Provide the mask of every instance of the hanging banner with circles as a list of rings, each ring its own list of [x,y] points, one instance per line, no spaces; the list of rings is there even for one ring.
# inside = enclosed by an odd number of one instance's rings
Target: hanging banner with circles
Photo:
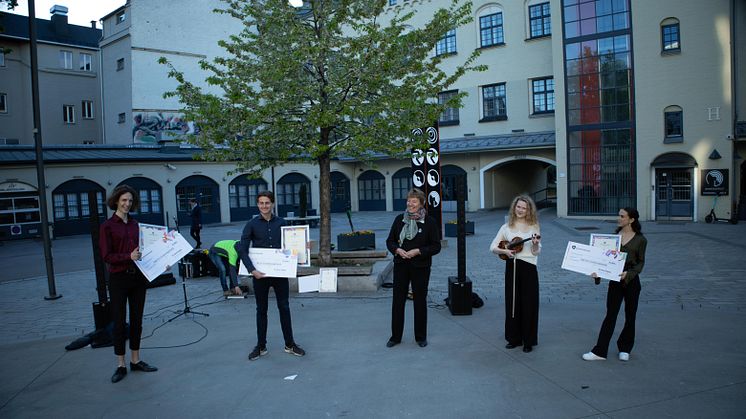
[[[416,128],[412,130],[412,135],[418,143],[423,143],[423,135],[427,141],[427,147],[421,144],[416,148],[412,150],[412,183],[414,187],[420,189],[425,193],[426,199],[426,207],[429,215],[434,217],[441,232],[442,239],[442,214],[441,175],[439,130],[436,122],[433,126],[422,128]]]

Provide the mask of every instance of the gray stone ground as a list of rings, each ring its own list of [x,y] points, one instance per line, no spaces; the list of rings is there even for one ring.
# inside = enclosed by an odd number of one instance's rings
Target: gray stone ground
[[[541,212],[543,249],[539,264],[541,302],[539,344],[531,354],[504,349],[502,262],[486,250],[504,218],[505,210],[467,214],[476,224],[476,234],[467,238],[467,272],[486,304],[471,316],[453,316],[440,304],[447,294],[447,277],[456,273],[455,238],[435,259],[430,283],[429,346],[423,349],[413,343],[409,308],[403,344],[388,350],[384,345],[389,335],[390,291],[325,295],[314,294],[292,295],[291,306],[296,339],[309,353],[303,359],[284,354],[276,310],[269,313],[269,355],[251,363],[245,357],[255,342],[254,299],[224,301],[216,278],[199,278],[188,281],[191,308],[209,313],[210,317],[182,317],[166,323],[183,304],[181,284],[148,291],[142,358],[160,368],[156,374],[132,373],[115,386],[108,380],[116,365],[111,348],[64,351],[64,345],[93,329],[91,303],[97,299],[89,239],[85,237],[59,238],[53,243],[57,290],[63,298],[46,302],[47,284],[40,241],[5,242],[0,248],[0,355],[0,417],[367,417],[519,417],[524,418],[636,417],[742,417],[746,416],[746,333],[743,326],[746,319],[746,224],[642,223],[649,245],[638,317],[637,342],[629,363],[617,362],[613,341],[609,361],[589,363],[579,357],[593,346],[604,312],[606,285],[595,286],[589,278],[559,269],[567,240],[586,242],[590,232],[612,232],[614,222],[558,219],[552,209]],[[380,249],[395,213],[355,213],[355,227],[375,230]],[[203,229],[203,243],[239,236],[243,224],[228,224]],[[349,229],[344,213],[333,215],[333,234]]]

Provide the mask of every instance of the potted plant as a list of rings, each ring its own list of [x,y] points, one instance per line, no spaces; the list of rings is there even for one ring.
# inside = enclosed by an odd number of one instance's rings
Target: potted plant
[[[449,220],[445,225],[445,237],[457,237],[458,227],[457,220]],[[475,223],[472,221],[465,221],[465,229],[466,235],[473,235],[475,232]]]
[[[342,251],[364,250],[375,249],[375,235],[373,231],[369,230],[355,230],[351,218],[351,212],[349,208],[346,212],[351,229],[351,232],[346,233],[342,233],[337,236],[337,250]]]

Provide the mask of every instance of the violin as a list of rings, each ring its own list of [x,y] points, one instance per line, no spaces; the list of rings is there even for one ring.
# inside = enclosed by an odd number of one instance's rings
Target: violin
[[[525,239],[523,239],[520,237],[515,237],[509,242],[504,240],[499,242],[498,248],[502,249],[513,250],[517,253],[521,252],[523,249],[523,244],[533,239],[533,236]],[[500,253],[499,257],[504,260],[508,260],[510,257],[507,255]],[[542,237],[539,235],[534,235],[538,240]]]

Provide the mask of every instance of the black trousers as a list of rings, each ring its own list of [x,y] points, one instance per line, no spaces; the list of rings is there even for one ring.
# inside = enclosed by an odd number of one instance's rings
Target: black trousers
[[[196,241],[196,247],[199,248],[201,247],[201,243],[200,232],[201,231],[200,227],[192,225],[190,229],[190,234],[192,238]]]
[[[146,296],[147,280],[138,269],[134,269],[130,272],[110,273],[109,280],[110,301],[113,321],[113,339],[115,355],[125,356],[125,338],[124,334],[126,319],[127,304],[129,304],[129,346],[131,350],[139,350],[142,331],[142,320]]]
[[[254,278],[253,283],[256,305],[257,344],[261,347],[266,346],[266,339],[268,323],[268,316],[267,318],[269,289],[273,286],[275,293],[277,306],[279,313],[281,326],[285,343],[288,347],[294,345],[291,316],[289,305],[289,284],[287,278],[267,277],[259,279]]]
[[[606,304],[607,311],[606,316],[602,324],[597,343],[592,352],[598,356],[606,358],[608,354],[608,349],[615,327],[619,310],[623,300],[625,305],[625,322],[621,333],[617,341],[617,347],[620,352],[625,352],[630,353],[634,345],[636,315],[641,287],[639,276],[623,287],[620,282],[610,281],[609,282]]]
[[[537,270],[535,265],[518,259],[508,259],[506,264],[505,275],[505,306],[506,310],[505,325],[505,338],[508,343],[516,345],[528,345],[532,346],[538,344],[539,291]],[[513,306],[513,266],[517,266],[515,281],[515,310]]]
[[[394,264],[393,273],[393,293],[392,306],[391,335],[390,340],[396,342],[401,342],[404,328],[405,312],[406,301],[410,282],[412,285],[413,300],[414,310],[414,328],[415,340],[419,342],[427,340],[427,297],[430,272],[430,267],[414,267],[407,263]]]

